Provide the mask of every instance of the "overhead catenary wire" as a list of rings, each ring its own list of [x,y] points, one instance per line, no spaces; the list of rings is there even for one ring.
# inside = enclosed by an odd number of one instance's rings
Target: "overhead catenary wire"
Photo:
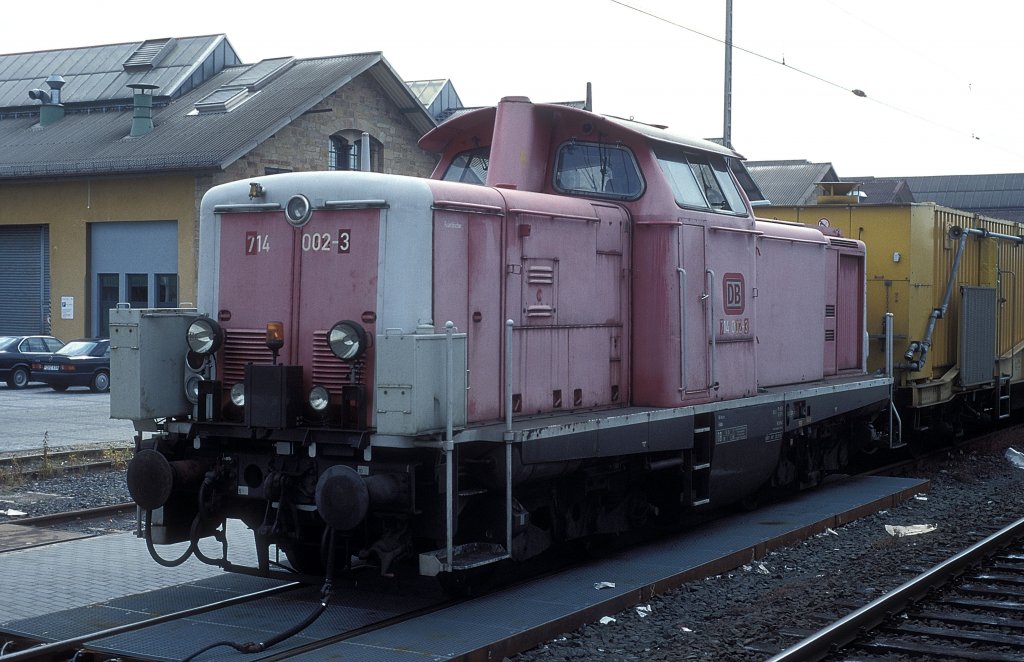
[[[1024,156],[1006,148],[1000,144],[983,139],[974,132],[947,125],[922,115],[869,95],[861,89],[847,86],[786,62],[785,57],[777,58],[738,45],[734,42],[730,43],[722,38],[680,23],[655,13],[620,0],[609,0],[614,4],[723,45],[730,45],[732,49],[742,52],[751,56],[782,67],[826,85],[852,94],[860,98],[864,98],[892,111],[900,113],[963,137],[967,137],[1008,154],[1024,158]]]

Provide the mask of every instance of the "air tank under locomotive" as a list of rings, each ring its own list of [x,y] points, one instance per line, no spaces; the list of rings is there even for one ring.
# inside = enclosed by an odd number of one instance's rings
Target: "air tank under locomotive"
[[[198,308],[112,310],[113,417],[133,419],[139,433],[127,480],[133,497],[146,514],[146,534],[155,556],[159,545],[219,536],[230,519],[253,529],[258,561],[249,571],[272,575],[279,551],[299,573],[321,573],[334,546],[339,568],[361,558],[389,574],[409,558],[422,574],[459,573],[501,561],[526,559],[562,542],[664,522],[741,499],[764,487],[805,487],[842,468],[857,445],[884,443],[892,379],[866,371],[864,244],[799,225],[758,220],[737,181],[741,156],[730,149],[644,124],[515,97],[447,121],[422,138],[420,146],[442,155],[431,179],[363,172],[308,172],[257,177],[213,187],[202,200]],[[202,558],[241,571],[231,560]]]

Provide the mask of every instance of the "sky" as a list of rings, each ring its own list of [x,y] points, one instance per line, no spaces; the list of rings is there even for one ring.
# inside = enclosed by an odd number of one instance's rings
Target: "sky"
[[[726,0],[518,0],[513,3],[464,0],[267,1],[158,3],[118,0],[50,0],[44,10],[29,3],[4,3],[0,25],[1,54],[224,33],[243,62],[286,56],[305,58],[379,50],[403,80],[450,79],[466,106],[495,105],[503,96],[526,96],[536,102],[583,100],[590,82],[596,112],[665,126],[688,137],[719,138],[724,130]],[[733,0],[731,134],[733,147],[749,160],[793,159],[832,163],[840,177],[969,174],[1024,172],[1024,77],[1018,69],[1024,61],[1024,4],[1002,0]]]

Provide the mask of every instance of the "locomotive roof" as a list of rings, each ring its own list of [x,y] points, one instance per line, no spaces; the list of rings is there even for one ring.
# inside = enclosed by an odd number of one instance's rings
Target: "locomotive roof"
[[[653,141],[685,147],[702,151],[717,153],[728,156],[743,159],[742,155],[729,148],[709,140],[688,137],[672,132],[668,128],[612,116],[602,116],[607,119],[618,124],[624,128],[641,134]]]
[[[609,115],[602,115],[568,105],[539,103],[533,104],[536,111],[545,114],[578,115],[581,119],[596,117],[614,124],[624,130],[638,134],[650,141],[666,144],[743,159],[742,155],[732,149],[708,140],[688,137],[674,132],[665,127],[653,125]],[[496,113],[496,106],[489,106],[461,114],[443,123],[422,138],[419,144],[423,149],[439,152],[455,137],[467,133],[480,133],[492,131]]]

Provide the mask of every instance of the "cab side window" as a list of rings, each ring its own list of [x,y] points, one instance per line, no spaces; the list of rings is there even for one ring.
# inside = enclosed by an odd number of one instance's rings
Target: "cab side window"
[[[727,166],[724,158],[716,154],[699,154],[664,149],[655,151],[661,169],[672,188],[677,204],[682,207],[699,208],[724,213],[739,215],[747,215],[746,207]]]
[[[553,181],[554,188],[560,192],[572,195],[581,195],[631,200],[638,198],[644,192],[644,183],[632,152],[626,147],[601,143],[587,143],[571,141],[560,146],[556,156]]]

